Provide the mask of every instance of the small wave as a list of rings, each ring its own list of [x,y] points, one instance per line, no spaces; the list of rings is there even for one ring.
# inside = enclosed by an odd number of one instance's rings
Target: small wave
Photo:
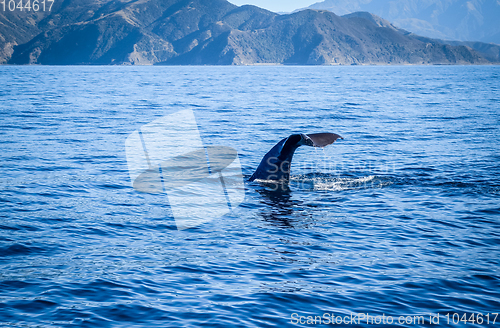
[[[47,253],[48,249],[45,249],[41,247],[33,246],[28,246],[18,243],[12,245],[0,248],[0,254],[2,254],[0,258],[4,257],[15,256],[21,256],[35,254]]]

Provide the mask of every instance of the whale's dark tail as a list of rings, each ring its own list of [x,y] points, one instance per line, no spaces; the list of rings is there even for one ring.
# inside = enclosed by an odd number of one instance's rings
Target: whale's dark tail
[[[295,134],[283,139],[270,150],[264,157],[256,170],[249,180],[249,181],[253,181],[257,179],[267,181],[282,181],[289,182],[291,163],[295,150],[300,146],[305,145],[315,147],[324,147],[334,142],[338,139],[344,139],[340,136],[333,133],[318,133],[316,134]]]

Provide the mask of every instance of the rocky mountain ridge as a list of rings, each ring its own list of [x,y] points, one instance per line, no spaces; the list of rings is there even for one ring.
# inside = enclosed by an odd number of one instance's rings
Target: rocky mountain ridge
[[[308,65],[357,64],[486,64],[496,60],[494,56],[485,56],[468,46],[445,44],[436,40],[416,36],[395,27],[390,23],[368,13],[358,13],[342,17],[326,10],[307,10],[287,15],[279,15],[254,6],[236,6],[224,0],[103,0],[90,2],[86,0],[66,0],[55,3],[51,12],[0,12],[0,62],[11,64],[28,64],[61,65],[96,64],[102,65],[119,64],[209,65],[291,64]]]
[[[462,41],[468,41],[500,44],[500,1],[496,0],[395,0],[388,1],[382,0],[325,0],[311,5],[306,9],[328,10],[340,15],[344,15],[360,11],[369,12],[388,20],[398,27],[422,36],[439,39]]]

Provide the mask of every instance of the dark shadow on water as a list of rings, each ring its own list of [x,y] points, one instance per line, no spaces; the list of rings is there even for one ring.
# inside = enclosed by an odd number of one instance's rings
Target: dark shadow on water
[[[266,206],[261,211],[261,215],[265,221],[277,226],[286,227],[293,227],[294,208],[301,205],[303,202],[292,199],[292,192],[287,185],[276,189],[272,187],[261,185],[255,190],[262,196],[259,202]]]

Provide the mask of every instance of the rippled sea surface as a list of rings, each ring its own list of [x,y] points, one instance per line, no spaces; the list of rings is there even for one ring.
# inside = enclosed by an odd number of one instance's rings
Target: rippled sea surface
[[[314,67],[0,67],[0,325],[30,327],[285,327],[307,322],[307,316],[333,317],[362,313],[374,316],[392,316],[396,327],[399,316],[419,316],[440,315],[440,325],[447,325],[446,314],[484,314],[484,324],[460,322],[451,326],[484,327],[500,310],[500,66]],[[166,196],[140,193],[132,189],[125,154],[125,140],[130,133],[155,119],[185,109],[193,109],[204,144],[229,146],[237,149],[244,174],[248,179],[264,155],[277,141],[293,133],[335,132],[345,137],[324,149],[299,147],[293,161],[290,190],[275,191],[258,183],[245,183],[245,201],[228,215],[187,230],[177,230]]]

